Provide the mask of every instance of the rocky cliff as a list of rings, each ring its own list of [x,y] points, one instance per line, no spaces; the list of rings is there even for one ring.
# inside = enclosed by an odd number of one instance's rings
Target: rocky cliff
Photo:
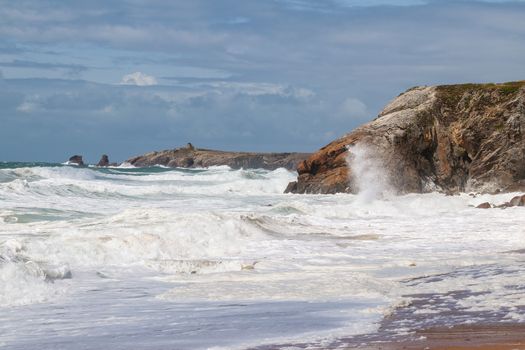
[[[525,81],[500,84],[468,84],[413,88],[400,95],[387,105],[377,118],[324,147],[298,165],[298,180],[289,184],[286,192],[303,193],[357,192],[363,186],[375,186],[374,182],[386,180],[397,193],[439,191],[454,193],[462,191],[476,191],[485,192],[521,190],[525,189]],[[368,174],[380,170],[381,176]]]
[[[301,153],[262,153],[240,152],[231,152],[203,149],[198,149],[189,144],[189,146],[175,149],[149,153],[129,159],[126,162],[136,166],[145,166],[162,165],[172,167],[187,167],[185,168],[225,165],[235,169],[246,168],[262,168],[272,170],[283,167],[291,170],[295,170],[299,163],[307,158],[311,154]]]

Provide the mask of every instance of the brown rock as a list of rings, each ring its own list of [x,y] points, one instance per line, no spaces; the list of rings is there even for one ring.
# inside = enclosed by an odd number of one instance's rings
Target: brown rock
[[[83,166],[85,165],[83,161],[83,157],[80,155],[73,155],[73,156],[69,158],[68,163],[71,164],[75,164],[79,166]]]
[[[297,181],[293,181],[288,184],[284,192],[285,193],[293,193],[297,191]]]
[[[509,202],[510,206],[525,206],[525,193],[524,195],[518,196],[513,197]]]
[[[412,88],[399,96],[387,105],[377,118],[324,147],[299,165],[297,184],[292,186],[295,193],[317,193],[358,192],[360,183],[366,183],[370,175],[365,160],[372,158],[378,163],[375,167],[381,169],[390,186],[399,193],[441,191],[447,193],[455,193],[472,190],[476,192],[515,191],[525,188],[525,81],[500,84],[470,84]],[[346,147],[356,145],[368,149],[368,156],[361,159]],[[368,184],[374,185],[374,176]]]
[[[101,158],[97,164],[98,167],[106,167],[110,165],[109,159],[107,155],[105,154],[104,153],[101,157]]]
[[[488,209],[492,208],[491,204],[489,202],[485,202],[480,204],[475,208],[484,209]]]

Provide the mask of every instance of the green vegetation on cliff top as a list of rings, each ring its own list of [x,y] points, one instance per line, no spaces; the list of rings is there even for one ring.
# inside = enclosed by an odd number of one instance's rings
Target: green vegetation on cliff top
[[[455,107],[467,92],[471,94],[485,92],[492,93],[497,92],[500,98],[507,99],[513,97],[521,88],[525,87],[525,81],[515,81],[513,82],[500,83],[498,84],[494,83],[476,84],[472,83],[451,85],[441,85],[436,87],[440,98],[441,98],[448,107]]]

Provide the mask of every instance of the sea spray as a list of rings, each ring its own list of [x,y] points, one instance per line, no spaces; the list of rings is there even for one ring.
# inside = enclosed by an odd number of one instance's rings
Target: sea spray
[[[463,323],[472,319],[472,315],[489,315],[499,323],[522,317],[524,257],[518,250],[523,247],[524,219],[519,207],[502,210],[481,210],[474,207],[486,201],[500,204],[516,194],[445,196],[437,193],[404,195],[363,203],[364,199],[387,193],[389,182],[394,189],[398,177],[385,177],[391,181],[378,181],[376,173],[400,164],[384,163],[371,144],[364,151],[359,144],[351,156],[358,165],[354,170],[362,189],[361,195],[284,195],[281,190],[298,175],[284,170],[233,170],[224,166],[206,169],[120,168],[89,168],[20,164],[2,168],[0,184],[0,347],[12,350],[33,348],[94,349],[104,346],[113,349],[171,348],[198,350],[214,348],[243,349],[271,344],[307,344],[311,348],[327,348],[330,340],[376,330],[385,312],[404,300],[402,295],[431,294],[448,303],[423,304],[403,323],[394,323],[394,334],[452,322]],[[453,292],[466,286],[475,294],[467,298]],[[461,312],[455,315],[448,306],[461,306]],[[334,348],[343,346],[338,339]]]
[[[387,171],[378,151],[374,150],[372,146],[363,143],[347,146],[348,152],[346,161],[350,169],[350,181],[353,191],[357,193],[360,201],[369,202],[392,193],[392,188]]]

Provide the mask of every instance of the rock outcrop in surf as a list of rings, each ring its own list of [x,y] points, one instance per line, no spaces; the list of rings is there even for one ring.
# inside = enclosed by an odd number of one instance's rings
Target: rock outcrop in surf
[[[226,165],[234,169],[247,168],[260,168],[272,170],[279,168],[286,168],[291,170],[295,170],[300,162],[308,158],[311,154],[303,153],[263,153],[241,152],[231,152],[197,148],[190,144],[186,145],[188,146],[175,149],[153,152],[128,159],[126,162],[135,166],[143,167],[145,166],[162,165],[170,167],[180,167],[187,168]]]
[[[68,161],[69,164],[74,164],[80,166],[85,166],[85,164],[83,161],[83,157],[80,155],[74,155],[70,157]]]
[[[477,206],[475,208],[482,209],[498,208],[505,209],[510,207],[514,207],[518,206],[522,207],[525,206],[525,194],[521,195],[515,196],[508,202],[506,202],[502,204],[498,205],[487,202],[482,203]]]
[[[118,166],[118,163],[110,163],[108,155],[104,154],[103,154],[100,159],[96,166],[99,167],[117,166]]]
[[[364,175],[352,166],[352,146],[366,147],[382,164],[381,168],[389,179],[390,185],[400,193],[440,191],[450,193],[466,191],[478,191],[483,192],[525,190],[525,81],[499,84],[467,84],[412,88],[399,96],[387,105],[377,118],[324,147],[298,165],[298,181],[290,183],[286,191],[297,193],[320,193],[357,192],[356,182]]]
[[[104,167],[109,166],[109,157],[105,154],[104,153],[101,157],[101,158],[97,164],[98,167]]]

